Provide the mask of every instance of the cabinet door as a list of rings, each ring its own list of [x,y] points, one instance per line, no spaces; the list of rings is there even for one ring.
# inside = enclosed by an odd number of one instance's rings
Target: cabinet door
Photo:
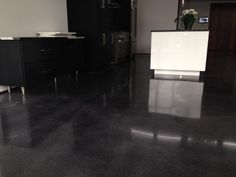
[[[66,45],[67,38],[52,38],[52,41],[51,39],[50,43],[52,47],[54,52],[52,57],[51,60],[53,63],[53,67],[54,75],[57,76],[62,75],[67,71],[68,71],[67,69],[70,62],[66,55],[67,43]]]
[[[32,85],[39,84],[39,82],[45,81],[53,78],[54,74],[54,63],[51,61],[40,61],[42,62],[32,63],[25,64],[25,69],[26,85],[28,86]]]
[[[78,32],[78,34],[83,35],[93,34],[97,32],[98,30],[98,12],[99,10],[102,6],[101,0],[67,0],[67,4],[68,20],[69,31],[74,32]]]
[[[70,60],[68,61],[71,63],[68,63],[71,69],[74,70],[84,71],[85,69],[85,55],[84,51],[85,51],[84,45],[85,39],[68,39],[67,52],[69,54],[65,57]]]
[[[23,55],[25,70],[25,74],[26,82],[27,86],[34,85],[39,82],[41,82],[57,76],[59,72],[61,69],[60,67],[64,65],[64,63],[62,64],[64,57],[65,46],[63,44],[64,38],[23,38],[22,41]]]
[[[0,39],[0,85],[15,86],[23,86],[25,82],[24,83],[23,65],[21,56],[20,43],[18,40],[10,41],[1,41]]]
[[[25,38],[21,40],[22,46],[23,56],[25,64],[26,63],[36,62],[44,60],[50,60],[53,56],[55,54],[55,50],[53,49],[53,45],[51,44],[51,40],[46,38],[45,39],[39,38]]]
[[[115,30],[113,22],[113,10],[107,7],[105,8],[100,8],[99,11],[99,32],[103,32]]]
[[[109,53],[108,46],[110,45],[109,42],[109,37],[108,33],[100,33],[102,34],[98,34],[94,39],[93,37],[93,41],[90,41],[91,46],[90,51],[94,51],[90,53],[90,60],[87,61],[90,69],[94,71],[96,70],[100,70],[101,69],[106,68],[110,65],[111,61],[110,56],[109,58]]]

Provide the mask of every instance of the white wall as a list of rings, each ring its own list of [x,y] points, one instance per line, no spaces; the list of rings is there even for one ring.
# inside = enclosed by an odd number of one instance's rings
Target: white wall
[[[137,53],[150,53],[151,39],[151,30],[175,30],[176,28],[176,24],[173,20],[177,17],[178,5],[178,0],[138,0],[137,15]]]
[[[67,21],[67,11],[66,0],[0,0],[0,36],[35,36],[35,32],[42,31],[62,31],[68,32]]]

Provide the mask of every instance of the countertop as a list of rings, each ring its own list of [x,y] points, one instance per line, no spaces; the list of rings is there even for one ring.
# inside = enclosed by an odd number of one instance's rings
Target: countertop
[[[208,30],[151,30],[151,32],[197,32],[206,31],[210,31]]]
[[[59,36],[55,37],[41,37],[34,36],[30,37],[0,37],[0,40],[14,40],[29,39],[37,39],[41,38],[39,39],[43,38],[50,39],[48,38],[52,39],[55,38],[59,38],[74,39],[85,39],[85,36],[79,36],[73,37],[75,36],[71,37],[60,36],[58,37]]]

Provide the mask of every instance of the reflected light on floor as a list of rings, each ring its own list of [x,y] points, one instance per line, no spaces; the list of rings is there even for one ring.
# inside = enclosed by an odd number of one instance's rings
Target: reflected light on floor
[[[154,138],[154,134],[151,132],[140,130],[135,129],[131,129],[131,132],[133,136],[141,137],[150,139],[151,138],[153,139]],[[182,138],[179,136],[173,136],[162,134],[158,134],[157,136],[157,140],[161,141],[165,140],[163,141],[169,141],[180,142]]]
[[[236,149],[236,142],[234,142],[224,141],[223,144],[224,147],[232,148]]]
[[[161,135],[159,135],[157,136],[158,140],[163,140],[172,141],[176,141],[174,142],[179,141],[177,142],[181,141],[181,137],[177,136]]]
[[[153,133],[145,131],[143,131],[135,129],[131,129],[131,131],[132,135],[137,136],[145,137],[149,138],[153,138],[154,134],[153,136]]]

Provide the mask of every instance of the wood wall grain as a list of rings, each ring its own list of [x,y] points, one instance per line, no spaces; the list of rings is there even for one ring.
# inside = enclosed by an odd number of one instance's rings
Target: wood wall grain
[[[212,50],[236,50],[236,3],[220,3],[216,4],[211,4],[210,21],[209,28],[210,32],[209,45],[209,49]]]

